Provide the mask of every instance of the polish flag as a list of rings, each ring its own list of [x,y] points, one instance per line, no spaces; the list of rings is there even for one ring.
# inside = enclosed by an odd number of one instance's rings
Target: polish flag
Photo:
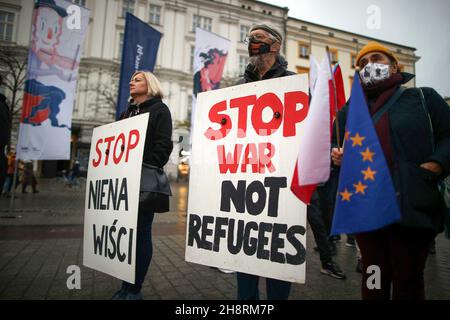
[[[339,111],[345,104],[346,102],[346,99],[344,85],[342,73],[340,65],[337,63],[335,66],[334,71],[335,85],[336,89],[337,101],[337,107]],[[336,110],[334,106],[334,103],[332,103],[332,116],[333,120],[336,115]],[[333,95],[331,95],[332,100],[333,99]]]
[[[334,107],[334,94],[329,57],[326,55],[319,68],[317,79],[310,105],[309,112],[304,124],[302,136],[299,149],[299,153],[291,184],[291,191],[305,204],[309,205],[312,195],[316,189],[318,184],[325,182],[329,179],[331,160],[330,152],[331,148],[331,132],[332,114]]]
[[[310,58],[310,62],[309,81],[309,90],[312,97],[314,95],[314,91],[317,80],[319,69],[319,64],[313,56],[311,54]]]

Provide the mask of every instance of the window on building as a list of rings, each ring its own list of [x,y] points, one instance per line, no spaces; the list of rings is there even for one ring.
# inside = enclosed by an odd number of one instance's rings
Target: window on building
[[[72,4],[73,3],[77,5],[82,7],[86,7],[86,0],[72,0]]]
[[[250,27],[248,26],[241,25],[240,28],[240,42],[244,42],[244,41],[246,38],[250,30]]]
[[[135,0],[123,0],[122,11],[122,15],[120,16],[124,18],[126,17],[126,13],[128,12],[132,14],[134,14],[135,4]]]
[[[310,48],[309,44],[300,42],[298,44],[299,54],[297,55],[301,58],[309,58],[310,52]]]
[[[190,70],[193,71],[194,69],[194,60],[195,50],[195,46],[191,46],[190,49]]]
[[[192,31],[195,32],[196,27],[198,27],[208,31],[212,31],[212,18],[204,17],[205,16],[194,15],[193,18]]]
[[[355,69],[356,65],[356,59],[357,55],[355,53],[351,53],[351,59],[350,64],[352,69]]]
[[[330,48],[329,51],[330,49],[330,56],[331,62],[332,64],[336,64],[338,61],[338,50],[334,48]]]
[[[0,11],[0,41],[6,41],[11,42],[12,40],[13,35],[14,19],[14,13],[2,11]]]
[[[309,74],[310,69],[306,67],[297,66],[296,68],[297,70],[297,74]]]
[[[124,34],[122,31],[119,35],[119,51],[118,56],[120,61],[122,58],[123,49],[124,41]]]
[[[150,12],[149,23],[152,24],[157,25],[161,25],[161,6],[157,5],[150,4]]]
[[[193,100],[192,94],[188,94],[188,98],[187,115],[187,119],[185,120],[190,121],[191,121],[192,114],[192,110]]]
[[[249,57],[247,56],[239,56],[239,71],[240,75],[243,75],[247,66],[249,63]]]

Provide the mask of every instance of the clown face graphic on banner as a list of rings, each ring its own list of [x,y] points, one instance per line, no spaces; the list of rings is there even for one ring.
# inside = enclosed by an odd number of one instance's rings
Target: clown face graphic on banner
[[[43,160],[48,159],[70,159],[70,142],[72,113],[79,63],[85,34],[89,18],[89,11],[80,7],[76,7],[75,13],[79,13],[79,17],[71,17],[68,13],[68,6],[75,7],[71,2],[59,0],[39,0],[35,5],[32,23],[32,31],[28,61],[27,78],[25,84],[18,149],[19,157],[23,159]],[[70,18],[82,20],[79,28],[69,28],[67,22]]]

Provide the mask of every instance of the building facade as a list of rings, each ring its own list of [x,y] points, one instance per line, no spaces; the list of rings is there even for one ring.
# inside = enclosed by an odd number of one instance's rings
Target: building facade
[[[286,55],[290,68],[298,73],[309,73],[310,67],[310,54],[320,63],[326,53],[326,46],[329,46],[332,63],[338,62],[341,67],[342,71],[346,97],[349,97],[355,71],[355,62],[357,54],[361,48],[369,42],[375,40],[381,43],[390,49],[398,58],[401,71],[407,72],[415,74],[415,64],[420,58],[414,54],[417,49],[363,36],[358,34],[351,33],[293,18],[289,18],[287,24],[287,50]],[[407,86],[415,86],[415,80],[408,82]]]
[[[345,88],[348,97],[353,74],[352,61],[356,55],[357,50],[371,39],[366,37],[288,17],[289,9],[251,0],[73,0],[72,2],[87,8],[91,11],[91,15],[79,72],[79,78],[73,116],[72,158],[80,160],[81,168],[86,170],[92,132],[93,128],[114,121],[116,99],[118,90],[119,74],[126,12],[130,12],[162,33],[155,70],[155,74],[160,79],[166,94],[165,102],[171,109],[174,127],[174,151],[166,168],[170,176],[176,176],[180,148],[188,149],[189,136],[189,124],[193,85],[193,59],[195,44],[195,30],[197,26],[218,34],[231,40],[231,45],[224,71],[222,86],[232,85],[242,75],[248,62],[248,55],[244,40],[251,26],[257,23],[268,23],[279,29],[284,34],[286,40],[282,49],[292,71],[308,72],[310,53],[320,62],[325,52],[325,45],[331,46],[335,60],[339,61],[343,71]],[[29,44],[33,3],[29,0],[0,0],[0,44],[22,48],[25,55]],[[396,53],[405,71],[414,72],[414,64],[420,59],[413,54],[416,49],[381,41]],[[44,166],[44,174],[50,175],[68,163],[54,163]],[[13,144],[18,134],[13,132]]]

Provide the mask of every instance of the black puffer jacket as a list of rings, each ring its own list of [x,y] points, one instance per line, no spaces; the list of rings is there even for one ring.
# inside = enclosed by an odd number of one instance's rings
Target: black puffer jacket
[[[163,168],[168,161],[173,148],[172,135],[172,120],[169,108],[164,104],[160,98],[151,98],[137,106],[132,103],[130,103],[126,111],[122,113],[120,119],[128,118],[132,110],[138,107],[139,113],[137,114],[150,113],[147,130],[144,150],[143,161],[147,164]]]
[[[131,112],[137,109],[139,114],[150,113],[146,135],[146,139],[144,148],[143,159],[144,163],[158,167],[163,168],[168,161],[173,148],[172,135],[172,123],[171,114],[169,108],[162,102],[160,98],[152,98],[138,105],[130,103],[126,111],[122,113],[120,119],[128,118]],[[161,193],[153,209],[156,212],[169,212],[169,196]]]
[[[250,64],[247,66],[244,74],[242,79],[237,82],[236,85],[258,81],[287,76],[294,75],[295,73],[286,69],[288,64],[286,60],[279,54],[275,63],[271,68],[261,79],[259,75],[256,71],[254,66]]]
[[[401,225],[409,227],[430,229],[437,233],[443,232],[443,221],[446,208],[438,191],[437,182],[438,178],[432,172],[420,167],[423,163],[433,161],[439,163],[443,170],[442,178],[450,175],[450,108],[442,97],[433,88],[422,88],[428,113],[431,119],[435,143],[434,152],[430,136],[431,132],[428,117],[422,105],[419,90],[415,88],[408,88],[389,110],[390,135],[392,140],[392,148],[395,163],[392,174],[393,181],[401,209],[402,216]],[[341,137],[339,141],[343,141],[348,108],[348,102],[338,114]],[[412,74],[402,73],[405,83],[413,78]],[[337,145],[335,130],[333,130],[333,146]]]

